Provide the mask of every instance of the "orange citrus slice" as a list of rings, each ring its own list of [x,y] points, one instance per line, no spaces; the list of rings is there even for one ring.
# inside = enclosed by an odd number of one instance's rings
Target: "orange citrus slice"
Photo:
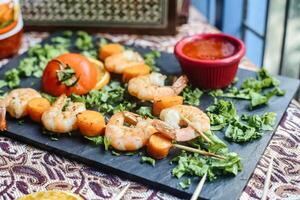
[[[102,88],[109,83],[110,79],[110,73],[105,69],[104,64],[100,61],[92,58],[88,58],[90,62],[92,62],[97,68],[98,77],[98,81],[94,89],[100,90]]]
[[[70,192],[61,191],[57,190],[50,190],[48,191],[37,192],[30,194],[26,195],[17,199],[18,200],[82,200],[84,199],[79,196]]]

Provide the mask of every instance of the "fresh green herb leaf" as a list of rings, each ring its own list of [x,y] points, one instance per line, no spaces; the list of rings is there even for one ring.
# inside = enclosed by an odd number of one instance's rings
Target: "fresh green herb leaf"
[[[280,82],[275,78],[270,75],[266,70],[267,69],[263,68],[257,72],[257,76],[256,78],[252,77],[248,78],[249,79],[244,80],[239,89],[236,87],[232,85],[225,90],[226,91],[219,90],[215,90],[210,92],[210,96],[211,95],[215,97],[223,97],[250,100],[249,110],[250,109],[251,110],[263,105],[265,105],[268,103],[272,96],[276,95],[278,96],[282,96],[286,93],[278,87]],[[271,87],[275,87],[275,88],[266,93],[263,92],[264,89],[271,88]]]
[[[184,103],[189,105],[198,106],[200,105],[200,97],[202,96],[203,92],[197,88],[193,89],[191,88],[193,87],[189,86],[187,87],[183,90],[183,94],[182,94],[184,99]]]
[[[209,115],[211,126],[211,130],[220,130],[227,126],[227,125],[233,121],[239,120],[237,119],[240,117],[238,117],[236,109],[233,103],[234,102],[228,101],[215,99],[213,104],[209,106],[206,110],[207,112],[208,117]]]
[[[82,54],[87,57],[94,58],[96,59],[98,57],[97,52],[93,43],[93,39],[91,35],[90,35],[86,32],[82,31],[78,31],[76,35],[77,35],[77,37],[75,41],[75,45],[77,49],[81,51],[81,55]]]
[[[85,136],[85,138],[89,140],[95,144],[96,145],[103,145],[104,141],[103,137],[101,136],[91,137]]]
[[[250,97],[251,99],[249,109],[252,110],[257,107],[264,105],[268,103],[269,98],[259,93],[253,91],[250,93]]]
[[[160,70],[156,65],[156,59],[160,57],[161,55],[159,51],[151,51],[151,52],[144,54],[144,60],[147,65],[151,68],[151,71],[155,72],[159,72]]]
[[[257,115],[249,115],[243,114],[241,118],[243,120],[247,122],[249,126],[253,127],[258,131],[262,130],[264,131],[273,130],[273,125],[275,124],[276,118],[276,113],[272,112],[267,112],[261,116]]]
[[[120,156],[121,154],[113,150],[111,151],[112,155],[116,156]]]
[[[110,144],[110,142],[106,136],[103,136],[103,142],[105,151],[108,151]]]
[[[55,102],[56,101],[56,97],[50,95],[46,93],[41,93],[41,95],[42,97],[47,99],[51,104]]]
[[[148,106],[142,106],[135,112],[138,114],[144,117],[154,118],[154,116],[152,114],[152,108]]]
[[[53,137],[53,136],[49,138],[53,141],[57,141],[60,140],[56,137]]]
[[[63,34],[64,37],[69,38],[73,35],[73,32],[71,31],[64,31]]]
[[[235,153],[231,152],[224,155],[227,158],[224,160],[216,159],[209,157],[205,157],[200,155],[196,153],[188,153],[184,151],[181,154],[173,159],[173,162],[178,164],[172,171],[172,175],[178,178],[180,178],[185,175],[197,176],[201,177],[207,172],[209,180],[214,180],[220,175],[225,174],[229,174],[236,175],[242,169],[241,162],[241,158]]]
[[[151,164],[154,168],[155,164],[155,159],[151,158],[152,157],[142,156],[141,161],[141,163],[146,163]]]
[[[225,132],[225,137],[230,140],[237,143],[242,143],[254,140],[260,138],[262,135],[262,133],[258,132],[255,128],[242,123],[238,121],[235,122],[229,125]]]
[[[191,184],[191,179],[189,178],[185,178],[187,179],[183,179],[179,184],[181,187],[181,188],[185,189],[189,188],[189,187]]]
[[[79,50],[86,51],[91,49],[94,48],[92,40],[92,37],[86,32],[82,31],[78,31],[77,34],[77,38],[75,42],[75,45]]]
[[[72,94],[71,97],[72,101],[83,102],[86,104],[87,108],[97,108],[99,112],[106,114],[113,114],[117,112],[126,110],[130,111],[134,109],[136,107],[136,103],[129,101],[130,96],[127,92],[127,90],[119,83],[121,82],[111,81],[110,83],[101,90],[94,90],[90,91],[87,95],[78,95]]]
[[[123,155],[130,156],[132,156],[137,154],[137,152],[127,152]]]
[[[15,88],[19,86],[20,85],[20,81],[19,72],[17,69],[14,69],[10,70],[6,72],[5,73],[5,80],[9,88]]]
[[[66,66],[62,63],[60,63],[61,67],[61,69],[57,70],[56,73],[58,81],[62,84],[66,85],[68,87],[72,87],[76,85],[79,80],[80,77],[76,77],[76,73],[75,73],[74,69],[67,65]]]

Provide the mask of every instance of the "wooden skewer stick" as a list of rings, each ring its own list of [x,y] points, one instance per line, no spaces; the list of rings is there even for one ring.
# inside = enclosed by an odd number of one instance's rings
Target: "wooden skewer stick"
[[[124,196],[126,192],[129,188],[130,187],[130,183],[128,183],[121,191],[117,196],[112,199],[117,200],[121,200],[123,196]]]
[[[264,185],[263,194],[261,200],[265,200],[267,199],[267,195],[269,190],[269,188],[271,177],[272,172],[273,168],[273,161],[274,157],[272,155],[271,158],[268,168],[268,170],[266,176],[265,182]]]
[[[190,120],[183,116],[180,117],[190,126],[197,131],[200,135],[201,137],[202,135],[203,139],[205,139],[207,142],[212,143],[214,142],[212,141],[200,130],[193,124]]]
[[[202,190],[204,184],[206,180],[207,174],[207,172],[206,172],[203,177],[202,177],[195,190],[190,200],[197,200]]]
[[[203,150],[197,149],[190,147],[178,144],[173,144],[173,148],[174,147],[184,150],[195,153],[198,153],[202,155],[216,158],[220,159],[224,159],[222,160],[226,159],[226,157],[219,155],[218,155],[214,153],[208,152]]]

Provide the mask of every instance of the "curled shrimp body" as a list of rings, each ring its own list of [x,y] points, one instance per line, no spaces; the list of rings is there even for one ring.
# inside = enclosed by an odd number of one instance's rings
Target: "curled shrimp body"
[[[151,119],[145,119],[136,114],[129,112],[118,112],[112,116],[107,124],[105,132],[105,136],[107,137],[109,141],[111,146],[115,149],[122,151],[134,151],[139,149],[143,147],[147,142],[149,138],[152,134],[156,132],[156,129],[151,125],[152,121]],[[127,127],[125,124],[131,125]]]
[[[18,88],[20,89],[15,89],[9,92],[0,102],[0,129],[1,131],[6,130],[6,118],[5,120],[6,115],[6,111],[8,111],[11,116],[17,119],[27,115],[27,105],[30,100],[37,97],[41,97],[41,96],[36,90],[29,88]]]
[[[137,97],[138,99],[150,101],[156,99],[154,98],[158,98],[166,96],[174,96],[179,95],[186,86],[187,86],[188,80],[186,76],[182,76],[177,79],[173,84],[172,86],[165,86],[164,84],[165,80],[167,77],[166,76],[159,73],[153,72],[153,73],[146,75],[136,77],[131,79],[128,84],[128,92],[133,96]]]
[[[43,113],[41,120],[45,128],[50,131],[58,133],[66,133],[76,129],[77,127],[76,121],[77,121],[76,115],[86,110],[84,103],[75,102],[75,103],[71,102],[66,106],[65,106],[67,102],[67,96],[64,94],[59,97],[58,98],[48,110]]]
[[[203,133],[210,130],[210,121],[208,116],[202,111],[198,108],[193,106],[183,105],[177,105],[172,107],[168,108],[162,110],[160,114],[160,119],[164,121],[156,120],[153,122],[153,126],[159,131],[167,133],[171,136],[173,133],[173,139],[180,142],[187,141],[191,140],[199,136],[198,130]]]
[[[144,61],[140,54],[136,52],[134,52],[130,50],[127,50],[121,53],[112,55],[105,59],[105,68],[110,72],[121,74],[123,73],[123,72],[126,68],[141,64],[145,63],[144,62]]]

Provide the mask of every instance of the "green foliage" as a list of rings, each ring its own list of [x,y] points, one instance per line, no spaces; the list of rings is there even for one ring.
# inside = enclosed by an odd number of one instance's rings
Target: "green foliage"
[[[184,103],[188,105],[199,106],[200,104],[200,97],[202,96],[203,92],[197,88],[193,89],[191,86],[187,86],[189,87],[186,87],[183,91],[182,95],[184,99]]]

